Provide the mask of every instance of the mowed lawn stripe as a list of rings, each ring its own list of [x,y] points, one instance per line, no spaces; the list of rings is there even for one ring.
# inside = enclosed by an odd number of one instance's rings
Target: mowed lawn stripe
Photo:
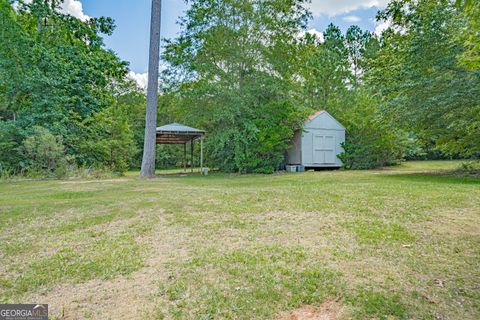
[[[412,162],[386,170],[309,172],[298,174],[246,175],[212,174],[207,177],[175,175],[161,176],[152,180],[139,180],[133,173],[122,179],[87,181],[26,181],[0,184],[0,302],[22,302],[30,297],[45,297],[55,309],[56,298],[63,287],[77,290],[77,295],[92,297],[90,281],[99,281],[99,287],[115,288],[118,279],[149,291],[144,303],[154,310],[141,318],[227,318],[256,319],[275,318],[284,312],[306,305],[319,306],[330,300],[341,306],[343,318],[449,318],[478,319],[480,315],[480,272],[478,268],[480,257],[480,182],[479,178],[459,177],[448,174],[459,162],[432,162]],[[66,307],[79,318],[100,318],[111,309],[101,301],[94,301],[95,309],[84,302],[72,299]],[[149,277],[139,277],[146,269]],[[112,293],[110,299],[115,302],[116,295]]]

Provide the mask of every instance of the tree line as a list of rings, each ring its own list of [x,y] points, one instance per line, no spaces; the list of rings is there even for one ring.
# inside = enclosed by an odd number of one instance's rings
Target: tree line
[[[167,67],[160,75],[158,125],[174,121],[208,130],[205,148],[208,164],[228,172],[274,172],[281,164],[294,132],[299,129],[308,115],[320,109],[327,110],[347,127],[347,141],[341,156],[346,168],[361,169],[392,165],[406,159],[474,158],[480,157],[480,107],[479,16],[479,1],[393,0],[377,16],[378,20],[390,25],[380,36],[352,25],[344,32],[332,23],[324,30],[322,39],[305,31],[311,18],[306,0],[194,0],[180,22],[182,31],[177,38],[165,40],[162,58]],[[109,18],[93,18],[85,22],[59,12],[58,1],[46,0],[30,2],[0,0],[0,169],[3,174],[64,174],[82,168],[122,172],[140,167],[145,123],[145,93],[127,78],[128,65],[103,45],[102,36],[114,32],[114,21]],[[181,160],[181,150],[171,146],[158,146],[157,151],[157,166],[174,165]]]

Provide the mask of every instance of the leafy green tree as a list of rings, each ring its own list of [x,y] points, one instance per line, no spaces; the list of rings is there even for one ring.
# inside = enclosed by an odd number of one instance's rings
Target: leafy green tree
[[[352,25],[347,29],[345,39],[345,45],[348,52],[349,60],[351,67],[352,71],[351,82],[354,88],[358,88],[360,79],[362,75],[363,71],[362,69],[363,65],[363,57],[366,50],[367,44],[371,39],[371,35],[368,31],[366,32],[362,31],[361,28],[356,25]]]
[[[81,154],[85,159],[85,164],[91,166],[107,168],[115,172],[124,173],[128,168],[130,157],[138,152],[135,145],[134,136],[128,121],[127,112],[124,108],[117,106],[112,106],[101,111],[84,120],[83,124],[85,127],[86,134],[81,144]]]
[[[50,173],[60,169],[66,165],[66,160],[64,152],[64,148],[61,137],[56,137],[45,128],[34,126],[32,132],[23,142],[21,148],[21,152],[26,160],[25,167],[26,170],[37,172],[45,171]]]
[[[18,130],[13,121],[0,121],[0,176],[13,174],[19,171],[21,167],[25,167],[25,164],[22,165],[23,157],[20,151],[20,147],[25,137],[25,132]]]
[[[142,153],[144,142],[145,123],[146,103],[146,98],[144,89],[138,87],[136,83],[132,81],[128,81],[118,84],[116,88],[117,93],[115,95],[115,106],[124,112],[130,129],[133,135],[134,145],[134,149],[132,149],[129,155],[129,168],[134,169],[138,169],[141,167],[142,157]],[[159,115],[163,107],[162,100],[160,98],[159,105]]]
[[[21,85],[21,79],[29,69],[24,58],[24,55],[28,48],[18,17],[9,2],[5,0],[0,0],[0,38],[1,42],[0,49],[0,108],[1,120],[13,120],[15,117],[15,113],[27,97],[26,93],[20,93],[12,88]]]
[[[53,133],[63,137],[67,153],[75,155],[78,146],[79,124],[82,120],[110,105],[114,101],[111,88],[113,81],[121,81],[125,77],[127,69],[125,63],[120,61],[113,53],[103,49],[100,33],[110,34],[114,29],[113,20],[106,18],[91,19],[85,23],[73,17],[59,13],[56,1],[34,1],[30,4],[19,3],[18,13],[7,7],[8,15],[13,17],[13,22],[7,29],[6,34],[15,34],[15,37],[7,37],[7,47],[12,48],[4,52],[0,51],[0,62],[10,67],[9,77],[2,77],[6,94],[6,108],[16,112],[17,126],[28,127],[39,125],[49,129]],[[41,28],[37,28],[39,19],[42,23]]]
[[[434,139],[437,148],[451,155],[470,157],[480,154],[480,78],[477,73],[466,69],[458,63],[458,58],[464,54],[465,50],[464,46],[457,36],[465,27],[465,16],[458,10],[454,8],[452,2],[446,1],[392,1],[385,11],[379,13],[379,18],[392,20],[398,32],[390,31],[383,34],[382,45],[377,57],[373,61],[366,76],[370,86],[383,95],[386,109],[390,114],[397,125],[428,139]]]
[[[381,107],[381,97],[369,93],[361,80],[364,70],[368,68],[368,60],[375,59],[378,49],[378,42],[376,38],[356,26],[350,27],[344,36],[339,28],[331,24],[324,33],[325,39],[324,43],[315,42],[307,36],[301,44],[302,57],[299,71],[301,87],[300,98],[312,112],[321,108],[326,110],[340,120],[347,130],[347,142],[344,147],[345,151],[341,157],[346,168],[353,169],[368,169],[398,163],[402,158],[405,144],[401,143],[404,133],[397,130],[382,112]]]
[[[347,127],[347,140],[342,158],[347,168],[369,168],[397,163],[403,158],[440,157],[474,157],[480,155],[480,82],[478,56],[480,7],[478,0],[438,1],[392,0],[377,18],[393,22],[380,38],[353,25],[343,35],[339,28],[331,24],[324,32],[324,43],[309,34],[298,36],[305,30],[310,14],[306,8],[307,0],[193,0],[182,22],[182,33],[175,39],[167,42],[164,58],[170,66],[162,75],[161,96],[149,104],[157,104],[158,123],[180,122],[207,130],[206,155],[210,164],[226,171],[245,172],[273,172],[283,161],[283,156],[295,131],[300,129],[306,116],[314,111],[325,108]],[[35,158],[34,151],[43,142],[51,155],[60,150],[77,164],[123,172],[129,168],[140,167],[145,134],[146,94],[126,79],[127,64],[103,46],[102,34],[112,34],[115,21],[101,17],[82,21],[60,12],[58,0],[0,1],[0,170],[8,174],[28,170],[54,171],[58,163]],[[161,165],[171,165],[183,160],[181,147],[160,147],[156,161]]]
[[[299,100],[308,108],[313,112],[319,109],[324,108],[331,111],[337,108],[335,104],[339,97],[343,96],[347,90],[347,84],[351,75],[347,49],[345,46],[345,40],[339,28],[330,23],[324,34],[325,39],[324,43],[320,43],[313,38],[307,35],[300,44],[298,73],[301,78]]]
[[[381,98],[365,91],[361,90],[349,98],[354,100],[350,105],[341,112],[336,114],[337,117],[346,128],[348,137],[344,146],[344,153],[339,156],[345,167],[349,169],[367,169],[397,164],[404,157],[405,145],[404,134],[397,129],[391,126],[390,122],[380,110]]]
[[[280,0],[276,1],[250,0],[246,1],[232,0],[192,1],[182,25],[183,31],[179,37],[167,45],[165,57],[171,66],[165,76],[166,90],[176,97],[177,114],[179,121],[206,129],[209,133],[206,143],[207,158],[226,171],[249,172],[253,171],[272,172],[283,160],[281,156],[293,134],[294,129],[299,128],[302,117],[302,107],[294,104],[292,85],[297,65],[289,63],[296,60],[287,54],[296,50],[297,42],[296,37],[307,21],[309,14],[304,7],[305,1]]]
[[[59,12],[59,1],[49,0],[35,0],[31,2],[0,0],[0,34],[1,38],[0,55],[0,115],[3,128],[15,128],[19,132],[29,132],[30,128],[37,126],[43,127],[56,137],[61,137],[65,148],[65,153],[74,157],[79,164],[95,161],[95,159],[86,159],[80,148],[82,140],[86,133],[85,121],[115,104],[117,88],[126,80],[127,64],[123,62],[111,51],[104,49],[101,34],[111,34],[114,29],[114,21],[109,18],[92,18],[87,21],[81,21],[74,17]],[[9,134],[9,142],[2,145],[11,148],[8,153],[14,155],[21,141],[19,136]],[[10,170],[20,170],[22,166],[18,160],[8,161]],[[12,4],[16,5],[15,11]]]
[[[460,40],[464,42],[465,50],[460,59],[461,63],[468,69],[474,71],[480,71],[480,1],[476,0],[457,0],[456,2],[466,16],[467,22],[467,26],[461,30],[460,29],[459,36]]]

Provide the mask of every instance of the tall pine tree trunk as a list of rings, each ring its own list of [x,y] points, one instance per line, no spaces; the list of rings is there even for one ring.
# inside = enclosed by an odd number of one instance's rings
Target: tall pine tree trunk
[[[159,64],[160,38],[161,14],[161,0],[152,0],[151,26],[150,35],[149,69],[148,79],[147,100],[146,121],[143,157],[141,171],[141,176],[145,178],[153,177],[155,173],[156,143],[156,129],[158,98],[158,86]]]

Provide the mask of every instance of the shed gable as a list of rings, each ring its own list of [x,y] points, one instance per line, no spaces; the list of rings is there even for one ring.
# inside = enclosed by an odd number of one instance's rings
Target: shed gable
[[[305,129],[319,129],[340,130],[345,130],[344,126],[341,124],[332,116],[326,111],[321,111],[316,114],[307,120],[307,121],[304,126]]]

